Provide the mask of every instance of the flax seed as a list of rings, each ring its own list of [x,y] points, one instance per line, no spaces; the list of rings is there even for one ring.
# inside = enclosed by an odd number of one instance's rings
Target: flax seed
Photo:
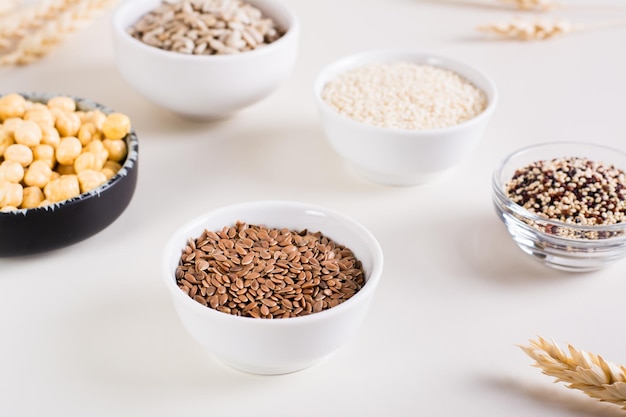
[[[198,239],[189,241],[183,250],[175,275],[179,287],[192,298],[210,308],[230,314],[258,318],[287,318],[316,313],[340,304],[355,294],[364,284],[364,273],[360,263],[349,249],[334,242],[318,232],[312,233],[306,230],[297,231],[284,228],[274,229],[238,222],[233,226],[217,231],[204,231]]]

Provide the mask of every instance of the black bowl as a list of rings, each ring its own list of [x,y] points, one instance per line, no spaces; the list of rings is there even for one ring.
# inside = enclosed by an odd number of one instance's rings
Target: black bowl
[[[129,205],[136,187],[138,171],[138,141],[136,131],[132,130],[125,138],[128,151],[127,156],[119,172],[108,181],[95,189],[70,199],[44,207],[7,212],[0,212],[0,257],[28,255],[54,250],[74,244],[90,237],[101,231],[115,221]],[[85,99],[71,97],[76,101],[77,109],[88,111],[98,109],[107,114],[114,111],[102,105]],[[34,102],[44,102],[58,94],[20,94]]]

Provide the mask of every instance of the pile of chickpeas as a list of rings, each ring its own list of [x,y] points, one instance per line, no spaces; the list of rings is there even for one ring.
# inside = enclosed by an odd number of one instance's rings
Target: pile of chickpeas
[[[0,97],[0,212],[35,208],[64,201],[94,189],[106,182],[120,170],[127,153],[127,146],[124,139],[131,129],[130,119],[126,115],[119,113],[106,114],[97,109],[86,111],[78,110],[74,99],[66,96],[56,96],[43,103],[31,101],[18,94],[12,93]]]

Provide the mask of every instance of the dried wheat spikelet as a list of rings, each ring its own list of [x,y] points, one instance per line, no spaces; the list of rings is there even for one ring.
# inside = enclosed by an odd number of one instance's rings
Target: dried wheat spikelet
[[[79,2],[79,0],[44,0],[16,10],[19,1],[14,1],[13,13],[5,16],[0,19],[0,46],[5,46],[10,44],[11,42],[24,36],[30,31],[42,26],[51,19],[53,19],[60,13]]]
[[[552,1],[548,0],[499,0],[504,3],[508,3],[513,5],[517,8],[521,10],[532,10],[545,11],[553,9],[559,6],[558,4]]]
[[[626,25],[626,19],[619,19],[591,24],[583,25],[581,24],[575,25],[566,20],[560,19],[539,19],[532,21],[524,20],[520,18],[515,18],[510,21],[483,25],[477,27],[479,31],[493,34],[499,37],[524,41],[545,40],[569,33],[593,30]]]
[[[119,0],[43,0],[29,7],[21,9],[0,19],[0,65],[23,65],[31,63],[49,53],[51,49],[73,33],[89,24],[97,14],[118,1]]]
[[[537,362],[533,365],[540,368],[544,374],[555,377],[557,382],[565,382],[568,388],[580,390],[589,396],[600,401],[617,405],[626,411],[626,368],[606,361],[600,356],[592,353],[578,350],[569,344],[566,351],[561,350],[557,344],[541,338],[531,340],[528,346],[520,346],[524,352]]]
[[[517,18],[510,21],[478,26],[479,31],[495,34],[503,38],[515,39],[524,41],[535,40],[544,40],[572,32],[575,28],[568,21],[562,20],[553,20],[541,19],[533,21],[529,21]]]

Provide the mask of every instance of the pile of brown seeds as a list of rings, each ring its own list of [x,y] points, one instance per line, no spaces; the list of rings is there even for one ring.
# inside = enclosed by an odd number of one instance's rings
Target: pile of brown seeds
[[[190,240],[183,250],[175,275],[179,287],[198,303],[228,314],[258,318],[284,318],[302,316],[328,309],[338,305],[350,298],[362,288],[365,282],[365,275],[361,263],[349,248],[336,243],[319,232],[312,233],[306,230],[297,231],[284,228],[268,228],[262,225],[252,225],[239,221],[232,227],[225,226],[221,231],[205,230],[199,238]]]
[[[280,38],[282,34],[272,19],[264,16],[260,10],[248,3],[237,0],[163,0],[159,6],[144,16],[129,29],[129,34],[147,44],[162,49],[186,54],[205,55],[214,55],[233,54],[252,50],[271,43]]]
[[[623,170],[587,158],[567,157],[536,161],[516,171],[511,179],[506,185],[505,191],[512,201],[535,213],[550,219],[570,224],[587,225],[608,225],[626,222],[626,177]]]

